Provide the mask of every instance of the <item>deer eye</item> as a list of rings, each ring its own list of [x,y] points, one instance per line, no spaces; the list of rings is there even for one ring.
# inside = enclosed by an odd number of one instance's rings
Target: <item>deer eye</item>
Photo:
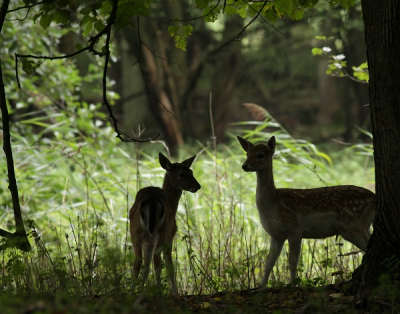
[[[261,153],[256,157],[259,159],[263,159],[264,158],[264,154],[262,153]]]
[[[183,173],[180,173],[179,176],[180,178],[184,178],[187,176]]]

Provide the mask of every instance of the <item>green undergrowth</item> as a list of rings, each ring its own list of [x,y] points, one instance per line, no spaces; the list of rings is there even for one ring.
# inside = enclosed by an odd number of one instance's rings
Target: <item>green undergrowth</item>
[[[85,296],[104,295],[110,293],[137,293],[138,288],[132,281],[133,254],[128,229],[128,212],[139,189],[150,185],[161,186],[164,172],[158,163],[158,152],[169,154],[162,143],[124,144],[114,140],[111,128],[105,127],[89,137],[89,132],[70,132],[79,120],[60,123],[57,129],[47,125],[39,135],[22,136],[13,132],[13,144],[16,172],[22,210],[34,249],[26,254],[13,249],[0,252],[0,293],[51,294],[63,294]],[[311,143],[292,138],[275,120],[268,120],[258,123],[247,123],[231,127],[230,144],[207,147],[200,143],[182,148],[173,161],[181,161],[197,153],[197,158],[192,167],[195,176],[203,187],[196,193],[183,192],[177,215],[178,232],[175,238],[173,254],[179,294],[207,294],[227,290],[244,290],[254,288],[260,283],[269,246],[270,239],[260,224],[255,202],[256,174],[242,172],[241,165],[246,157],[235,137],[241,135],[256,143],[267,141],[271,135],[276,135],[277,145],[274,163],[275,182],[278,187],[307,188],[343,184],[354,184],[374,190],[372,151],[369,143],[344,148],[337,146],[324,153]],[[361,263],[362,253],[343,239],[330,238],[323,240],[304,240],[299,268],[300,286],[317,286],[349,279],[354,269]],[[12,205],[7,187],[5,158],[1,158],[1,170],[3,174],[0,184],[1,228],[10,230],[14,228]],[[276,286],[289,282],[287,258],[288,250],[286,244],[271,276],[270,284]],[[163,287],[167,290],[169,284],[164,273]],[[96,109],[87,107],[85,113]]]

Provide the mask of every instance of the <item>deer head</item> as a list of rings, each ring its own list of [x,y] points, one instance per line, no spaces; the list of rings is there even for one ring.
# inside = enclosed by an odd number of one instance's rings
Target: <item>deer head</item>
[[[275,145],[276,141],[274,136],[271,137],[267,144],[268,145],[263,144],[259,144],[255,145],[252,143],[237,135],[237,138],[242,147],[247,153],[247,157],[246,161],[242,164],[242,169],[247,172],[251,172],[263,170],[269,168],[272,161],[272,157],[275,151]]]
[[[193,193],[197,192],[201,187],[197,180],[193,177],[193,172],[190,167],[195,159],[196,155],[185,160],[180,163],[171,163],[168,158],[161,153],[159,153],[159,161],[162,168],[166,170],[164,182],[172,186],[176,189],[182,190],[189,191]]]

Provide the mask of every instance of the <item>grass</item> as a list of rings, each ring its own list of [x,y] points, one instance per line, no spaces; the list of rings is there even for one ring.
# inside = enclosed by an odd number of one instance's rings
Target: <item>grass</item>
[[[52,140],[38,144],[36,139],[27,140],[14,134],[14,154],[22,208],[34,244],[32,252],[24,253],[10,249],[0,253],[0,295],[9,293],[24,294],[94,296],[128,292],[136,295],[138,288],[131,280],[133,254],[128,232],[127,215],[139,188],[150,185],[161,186],[164,173],[156,158],[158,150],[165,153],[163,144],[146,144],[142,146],[129,146],[116,142],[86,140],[85,142]],[[178,232],[174,244],[174,262],[179,293],[196,295],[254,288],[260,283],[269,246],[270,239],[260,224],[255,202],[255,173],[245,173],[240,169],[246,155],[232,136],[230,145],[218,145],[216,149],[198,144],[194,147],[183,148],[177,162],[199,153],[192,167],[195,176],[203,187],[195,194],[184,192],[177,213]],[[255,130],[243,132],[255,141],[264,141],[274,134],[277,138],[277,151],[274,163],[275,182],[278,187],[293,187],[306,188],[329,185],[352,184],[374,189],[374,179],[370,146],[360,145],[327,154],[321,152],[312,144],[291,138],[277,123],[270,121],[256,126]],[[347,280],[361,261],[362,255],[351,244],[341,239],[329,238],[324,240],[304,240],[298,274],[301,279],[301,286],[317,286]],[[2,227],[13,231],[13,215],[5,178],[1,180],[0,200],[3,207],[1,217]],[[287,258],[287,243],[270,277],[270,284],[276,286],[289,282]],[[164,273],[163,283],[166,290],[169,284]],[[2,158],[1,167],[5,173],[5,164]]]

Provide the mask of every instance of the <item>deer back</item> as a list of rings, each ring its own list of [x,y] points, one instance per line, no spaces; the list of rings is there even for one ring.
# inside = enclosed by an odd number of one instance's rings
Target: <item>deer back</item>
[[[282,188],[276,189],[273,177],[273,167],[272,158],[275,151],[275,138],[273,135],[267,144],[254,144],[240,137],[238,139],[242,147],[247,153],[247,158],[242,167],[247,172],[257,172],[256,203],[263,227],[272,235],[279,237],[285,237],[289,234],[297,233],[306,238],[322,238],[340,234],[344,230],[353,228],[368,229],[375,216],[375,194],[367,189],[350,185],[305,189],[288,189]]]
[[[130,229],[132,238],[146,242],[151,242],[155,235],[160,239],[173,238],[176,232],[175,212],[168,203],[165,191],[160,188],[151,186],[142,189],[138,192],[134,203],[130,211],[129,217],[130,221]]]

